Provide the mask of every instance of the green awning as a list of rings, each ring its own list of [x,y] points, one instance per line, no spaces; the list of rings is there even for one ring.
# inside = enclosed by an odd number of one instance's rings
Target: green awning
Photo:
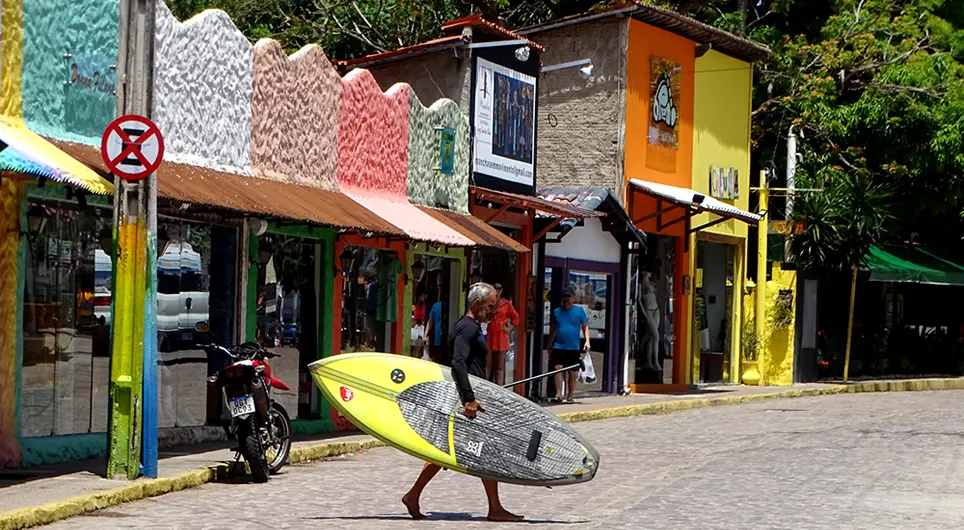
[[[964,286],[964,267],[940,257],[918,246],[908,245],[888,245],[881,247],[872,247],[866,257],[864,269],[870,271],[870,281]]]

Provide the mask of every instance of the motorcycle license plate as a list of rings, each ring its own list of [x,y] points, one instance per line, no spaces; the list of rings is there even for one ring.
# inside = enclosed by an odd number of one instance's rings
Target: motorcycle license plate
[[[228,407],[232,417],[237,417],[242,415],[254,413],[255,411],[255,403],[252,395],[248,393],[248,395],[232,398],[228,400]]]

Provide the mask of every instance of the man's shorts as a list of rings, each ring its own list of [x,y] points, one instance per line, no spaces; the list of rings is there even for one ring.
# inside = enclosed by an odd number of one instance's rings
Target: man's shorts
[[[564,367],[568,367],[574,365],[578,365],[582,366],[581,355],[581,350],[553,349],[549,358],[549,371],[555,370],[557,366]]]

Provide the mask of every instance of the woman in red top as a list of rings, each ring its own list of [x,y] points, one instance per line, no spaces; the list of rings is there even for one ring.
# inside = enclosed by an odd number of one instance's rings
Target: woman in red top
[[[502,296],[502,285],[496,282],[494,286],[500,299],[499,306],[488,324],[487,332],[488,350],[487,374],[489,380],[499,385],[504,385],[505,360],[509,345],[509,332],[519,324],[519,316],[511,302]]]

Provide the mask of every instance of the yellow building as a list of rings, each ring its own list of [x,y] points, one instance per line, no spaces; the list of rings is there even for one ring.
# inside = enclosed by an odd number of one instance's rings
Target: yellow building
[[[690,315],[689,382],[739,382],[741,342],[744,328],[744,294],[746,278],[748,225],[744,222],[705,213],[693,218],[694,227],[720,221],[695,233],[690,256],[690,273],[693,280],[693,295],[690,299]],[[752,84],[752,65],[747,62],[710,50],[695,60],[695,85],[692,180],[692,189],[744,211],[749,210],[750,182],[750,135]]]

